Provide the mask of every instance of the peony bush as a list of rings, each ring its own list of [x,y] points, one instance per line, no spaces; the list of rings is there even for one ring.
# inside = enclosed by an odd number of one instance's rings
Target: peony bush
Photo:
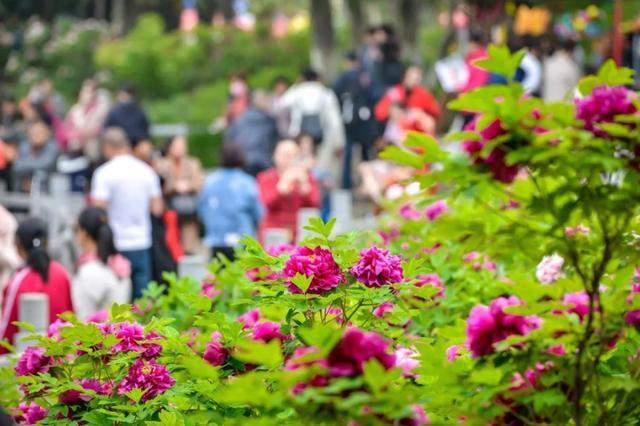
[[[446,138],[460,146],[459,154],[446,152],[432,138],[410,133],[403,148],[389,148],[383,156],[416,169],[416,176],[406,185],[419,183],[421,189],[388,205],[375,232],[333,235],[333,224],[312,219],[306,228],[312,235],[298,246],[263,247],[247,238],[235,262],[215,259],[205,282],[168,276],[168,289],[153,284],[133,306],[120,305],[84,324],[70,314],[52,325],[47,336],[32,336],[30,349],[13,356],[13,364],[0,368],[0,400],[19,422],[50,424],[318,424],[322,425],[527,424],[635,424],[640,415],[640,246],[637,202],[640,197],[640,118],[637,95],[626,88],[632,73],[607,62],[597,75],[582,80],[575,100],[548,104],[526,95],[518,83],[485,86],[462,96],[448,106],[475,116],[471,126]],[[510,79],[524,53],[494,47],[480,66]],[[440,163],[426,172],[425,164]]]

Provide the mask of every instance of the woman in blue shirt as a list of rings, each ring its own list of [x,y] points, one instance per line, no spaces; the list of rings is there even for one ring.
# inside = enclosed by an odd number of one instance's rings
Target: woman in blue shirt
[[[240,148],[234,144],[225,144],[221,151],[221,167],[206,178],[199,202],[199,215],[205,229],[204,244],[211,248],[212,257],[222,252],[229,260],[234,258],[234,248],[245,234],[255,237],[258,224],[263,214],[263,208],[260,202],[256,180],[243,170],[245,163],[244,156]]]

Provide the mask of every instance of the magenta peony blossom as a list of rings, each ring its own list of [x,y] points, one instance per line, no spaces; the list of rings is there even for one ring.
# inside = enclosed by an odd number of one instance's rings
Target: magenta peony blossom
[[[512,379],[512,384],[509,391],[515,392],[533,388],[535,389],[539,389],[539,385],[538,380],[540,375],[554,367],[554,363],[551,360],[544,363],[537,362],[534,368],[529,368],[525,371],[524,375],[520,373],[515,373]]]
[[[505,313],[504,309],[509,306],[516,306],[524,304],[517,297],[513,296],[508,298],[502,297],[493,300],[489,306],[481,305],[476,305],[471,311],[467,320],[467,344],[469,349],[474,357],[480,357],[491,353],[495,351],[494,345],[512,335],[527,335],[534,329],[538,328],[541,320],[535,316],[525,316]]]
[[[401,421],[401,425],[414,426],[422,426],[430,424],[431,422],[428,416],[424,410],[420,405],[415,404],[411,406],[412,413],[412,417],[408,419]]]
[[[227,349],[223,346],[221,342],[222,336],[220,332],[214,332],[211,336],[211,340],[207,343],[205,351],[203,357],[208,363],[214,366],[220,366],[224,365],[227,359],[229,353]]]
[[[578,226],[572,227],[565,227],[565,234],[568,238],[569,237],[580,235],[588,236],[590,233],[590,228],[583,225],[581,224],[576,225]]]
[[[355,375],[362,374],[365,362],[371,359],[376,359],[386,370],[394,367],[396,363],[396,359],[395,355],[389,352],[389,342],[375,332],[365,332],[356,328],[349,328],[343,335],[340,341],[332,350],[327,359],[331,377],[357,376]]]
[[[290,279],[294,277],[298,274],[313,278],[306,292],[309,293],[319,294],[327,292],[338,286],[341,283],[346,281],[330,250],[319,247],[312,248],[304,247],[298,247],[284,265],[283,275]],[[295,285],[292,281],[287,281],[288,289],[293,293],[302,293],[302,290]]]
[[[421,218],[421,213],[417,210],[416,210],[412,204],[408,203],[403,205],[402,205],[399,210],[399,215],[405,219],[410,220],[417,220]]]
[[[285,341],[290,339],[290,336],[286,336],[281,333],[281,326],[279,323],[271,321],[263,321],[265,322],[256,323],[253,328],[252,335],[253,339],[257,341],[262,341],[266,343],[270,342],[272,340],[277,339],[281,341]]]
[[[71,326],[72,324],[59,318],[49,325],[47,332],[47,336],[51,338],[55,338],[56,340],[60,340],[61,338],[60,330],[65,327]]]
[[[497,265],[486,255],[481,255],[478,251],[473,251],[468,253],[463,256],[463,261],[468,264],[471,264],[472,268],[477,271],[483,270],[494,271],[497,269]]]
[[[109,312],[106,310],[100,310],[95,313],[89,317],[88,317],[86,322],[89,323],[103,323],[107,321],[109,317]]]
[[[381,238],[383,240],[383,244],[385,245],[389,245],[396,238],[400,235],[400,230],[395,227],[390,230],[391,231],[386,231],[378,230],[377,233]]]
[[[18,408],[23,414],[15,419],[19,424],[28,425],[33,425],[46,418],[48,414],[47,410],[33,402],[29,403],[21,403]]]
[[[215,299],[219,295],[221,294],[221,290],[216,287],[215,277],[210,276],[206,278],[202,283],[201,288],[201,294],[211,299]]]
[[[536,268],[536,276],[539,282],[543,284],[551,284],[564,277],[564,274],[562,270],[564,263],[564,259],[560,256],[556,254],[549,256],[544,256],[543,258]]]
[[[566,354],[566,350],[564,344],[560,344],[549,347],[545,352],[556,356],[563,356]]]
[[[565,294],[563,298],[563,304],[568,307],[564,312],[577,314],[580,319],[581,320],[588,315],[589,311],[589,297],[587,293],[583,291],[578,292],[570,293]]]
[[[631,290],[632,294],[640,293],[640,267],[636,267],[634,273],[634,275],[632,279],[632,283]]]
[[[135,389],[141,389],[143,392],[141,400],[143,402],[150,400],[163,393],[174,385],[175,381],[171,376],[166,366],[158,363],[154,359],[148,360],[138,357],[130,368],[127,376],[123,379],[118,388],[118,393],[122,395]]]
[[[449,210],[448,204],[447,204],[446,200],[438,200],[431,204],[425,208],[425,216],[431,221],[436,219],[445,213]]]
[[[282,255],[280,254],[288,253],[292,253],[296,248],[296,246],[291,244],[282,244],[278,245],[272,245],[268,247],[267,247],[265,251],[270,255],[276,257]]]
[[[461,355],[460,352],[461,348],[462,350],[462,345],[453,345],[449,347],[448,347],[445,352],[447,361],[449,362],[453,362]]]
[[[161,353],[162,349],[161,345],[149,342],[149,341],[161,339],[159,335],[153,331],[146,335],[144,333],[144,329],[139,323],[120,322],[112,325],[110,333],[114,334],[120,341],[110,349],[113,353],[130,351],[141,353],[144,358],[153,358],[157,356]]]
[[[624,318],[626,323],[631,326],[640,327],[640,310],[634,310],[626,313]]]
[[[60,403],[68,405],[78,404],[92,400],[93,396],[78,390],[67,390],[60,395],[59,398]],[[112,383],[102,383],[95,379],[84,379],[77,382],[84,389],[93,391],[99,395],[110,395],[112,391]]]
[[[326,369],[329,367],[326,359],[318,358],[316,354],[318,351],[316,347],[299,347],[301,348],[296,348],[293,354],[287,361],[284,368],[287,371],[294,371],[303,368],[307,368],[316,366]],[[317,374],[307,382],[296,383],[291,391],[294,395],[298,394],[308,387],[320,387],[328,385],[328,377],[323,374]]]
[[[439,275],[435,273],[429,274],[422,274],[417,276],[418,282],[414,283],[416,287],[422,287],[426,285],[432,286],[440,290],[440,291],[433,296],[436,298],[441,298],[445,296],[445,288]]]
[[[257,308],[252,310],[248,311],[244,314],[240,315],[236,320],[242,324],[243,324],[243,330],[251,329],[261,318],[260,312]]]
[[[369,287],[380,287],[384,285],[401,282],[403,278],[403,272],[401,264],[401,257],[398,255],[390,255],[388,250],[381,250],[374,246],[361,251],[360,255],[360,259],[356,265],[351,268],[351,274],[360,282]]]
[[[420,366],[419,354],[413,349],[407,348],[402,346],[398,346],[396,352],[395,351],[396,362],[395,366],[401,369],[405,377],[418,377],[413,371]]]
[[[47,372],[54,359],[49,356],[45,356],[46,349],[40,347],[30,346],[22,353],[15,367],[15,371],[18,376],[34,375],[37,374]]]
[[[395,307],[395,305],[391,302],[385,302],[378,306],[372,311],[373,315],[379,318],[383,317],[387,312],[392,312]]]
[[[635,106],[632,101],[634,93],[621,86],[614,87],[603,85],[594,88],[591,94],[575,101],[576,109],[576,117],[584,122],[584,129],[591,131],[595,136],[606,137],[610,135],[605,131],[597,128],[597,124],[602,123],[613,122],[616,115],[628,114],[632,114],[637,111]]]

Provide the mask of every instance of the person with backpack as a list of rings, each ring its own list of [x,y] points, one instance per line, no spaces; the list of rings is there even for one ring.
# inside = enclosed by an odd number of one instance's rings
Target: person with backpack
[[[13,322],[18,321],[20,317],[20,297],[26,293],[39,293],[44,294],[48,297],[49,323],[53,323],[57,319],[59,314],[74,311],[72,302],[70,278],[64,267],[57,262],[52,260],[47,250],[47,229],[45,223],[39,219],[29,217],[20,223],[16,232],[16,246],[19,255],[24,265],[15,272],[4,291],[2,314],[0,321],[0,338],[4,338],[13,344],[18,328]]]
[[[344,165],[342,179],[342,187],[349,190],[352,186],[352,158],[353,150],[356,146],[360,146],[361,161],[368,161],[370,148],[377,135],[377,125],[373,115],[373,108],[375,104],[374,92],[370,75],[363,70],[356,53],[352,52],[346,55],[347,69],[336,80],[333,88],[339,100],[345,129],[346,141],[344,153]]]
[[[294,139],[303,134],[311,136],[317,148],[317,168],[329,172],[333,179],[341,173],[341,163],[337,161],[342,154],[345,144],[345,134],[338,100],[334,92],[321,82],[318,73],[310,69],[303,72],[299,82],[288,89],[278,103],[278,108],[290,111],[290,122],[289,135]]]

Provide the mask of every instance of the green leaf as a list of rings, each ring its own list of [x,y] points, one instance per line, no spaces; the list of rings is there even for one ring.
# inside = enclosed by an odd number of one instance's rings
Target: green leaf
[[[321,218],[315,217],[310,217],[308,223],[304,227],[304,229],[316,234],[320,235],[327,239],[329,238],[333,230],[336,220],[335,218],[330,219],[326,224]]]
[[[308,346],[314,346],[318,348],[320,353],[328,354],[340,339],[341,335],[341,331],[328,325],[317,324],[312,327],[300,327],[297,331],[302,341]]]
[[[522,49],[512,54],[507,46],[502,46],[490,45],[488,49],[489,57],[486,59],[476,60],[475,65],[486,70],[502,76],[510,81],[514,78],[516,71],[526,52],[526,50]]]
[[[143,393],[143,391],[139,388],[134,388],[134,389],[124,394],[133,401],[137,403],[139,402],[142,397]]]
[[[304,293],[306,293],[310,285],[313,280],[313,276],[308,276],[298,273],[292,278],[291,277],[291,282],[297,287]]]
[[[363,374],[365,381],[372,390],[374,394],[378,394],[389,382],[388,377],[384,368],[376,359],[371,359],[365,363],[364,368],[364,374]]]
[[[35,327],[34,325],[30,323],[17,321],[13,321],[12,324],[19,328],[27,331],[32,333],[35,332]]]
[[[392,145],[387,147],[380,153],[379,157],[383,159],[389,160],[397,163],[419,169],[423,168],[424,164],[422,157],[414,153],[394,145]]]
[[[246,340],[237,342],[237,350],[233,354],[234,357],[243,362],[258,365],[263,365],[270,368],[274,368],[281,365],[283,361],[283,358],[279,340],[275,339],[267,343],[250,341]]]
[[[499,384],[503,376],[503,371],[497,368],[491,367],[484,367],[486,368],[476,369],[471,373],[470,379],[475,383],[484,384],[492,386]]]
[[[409,132],[404,142],[404,146],[418,148],[422,151],[422,159],[423,163],[432,163],[441,161],[448,157],[448,153],[442,149],[436,139],[429,135],[411,131],[413,132]]]

